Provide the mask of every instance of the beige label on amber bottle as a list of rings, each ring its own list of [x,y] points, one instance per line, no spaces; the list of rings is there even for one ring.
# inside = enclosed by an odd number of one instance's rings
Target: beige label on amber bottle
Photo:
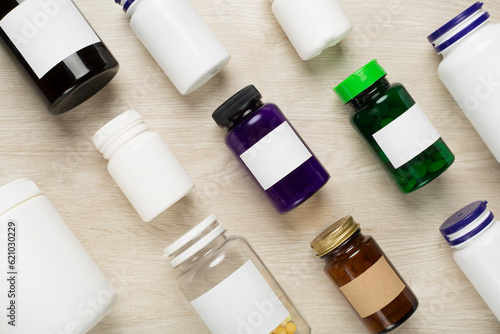
[[[361,318],[365,318],[387,306],[390,303],[404,290],[405,285],[383,256],[378,261],[362,274],[354,280],[343,286],[340,289],[358,313]]]

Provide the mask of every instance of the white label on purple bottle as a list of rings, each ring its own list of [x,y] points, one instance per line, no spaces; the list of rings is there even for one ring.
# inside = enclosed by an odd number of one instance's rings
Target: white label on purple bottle
[[[41,78],[56,65],[72,54],[90,45],[100,42],[99,38],[76,7],[71,0],[28,0],[22,2],[5,16],[0,22],[0,26],[39,78]],[[80,65],[86,70],[85,64]]]
[[[265,191],[271,187],[289,174],[311,157],[311,153],[286,120],[261,139],[246,151],[240,155],[241,159]]]
[[[201,296],[191,302],[191,304],[210,331],[215,334],[242,334],[246,333],[267,334],[271,332],[283,322],[290,314],[255,266],[249,259],[247,262],[216,286]]]
[[[441,137],[432,124],[416,102],[412,107],[374,134],[373,137],[379,146],[385,154],[395,169],[397,169],[414,158],[428,148]]]

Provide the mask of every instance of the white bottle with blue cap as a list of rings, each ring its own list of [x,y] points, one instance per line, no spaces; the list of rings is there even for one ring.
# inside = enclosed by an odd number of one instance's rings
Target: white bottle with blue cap
[[[114,0],[122,6],[127,16],[131,18],[130,27],[182,95],[189,94],[207,82],[224,68],[230,60],[230,55],[209,27],[188,0]]]
[[[493,213],[487,209],[487,201],[477,201],[470,204],[458,211],[446,220],[440,227],[440,231],[454,251],[453,256],[456,262],[499,321],[500,321],[500,224],[496,222]]]
[[[443,59],[438,68],[438,73],[441,80],[461,108],[496,159],[500,163],[500,134],[498,130],[500,123],[500,65],[500,24],[489,23],[490,14],[482,9],[483,3],[477,2],[430,35],[428,37],[436,52],[442,55]]]

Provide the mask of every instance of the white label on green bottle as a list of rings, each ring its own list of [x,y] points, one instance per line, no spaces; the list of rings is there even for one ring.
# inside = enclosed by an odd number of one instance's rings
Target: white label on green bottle
[[[71,0],[26,0],[9,12],[0,22],[0,26],[39,78],[41,78],[56,65],[72,54],[90,45],[100,42],[99,38]],[[85,64],[81,63],[81,67],[86,70]]]
[[[263,277],[250,259],[247,262],[216,286],[190,303],[211,332],[215,334],[269,334],[285,320],[290,314]]]
[[[390,161],[393,167],[397,169],[414,158],[428,148],[441,137],[432,124],[416,102],[412,107],[373,135],[374,139]]]
[[[292,128],[289,123],[285,121],[261,139],[241,155],[240,157],[244,163],[265,191],[271,187],[289,174],[313,156]]]

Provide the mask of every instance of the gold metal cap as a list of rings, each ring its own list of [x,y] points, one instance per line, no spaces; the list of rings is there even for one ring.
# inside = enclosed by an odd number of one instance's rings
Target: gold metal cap
[[[312,241],[310,245],[316,253],[316,256],[319,257],[323,256],[333,250],[339,246],[351,236],[359,229],[359,224],[355,222],[352,216],[347,216],[334,223],[320,234]]]

